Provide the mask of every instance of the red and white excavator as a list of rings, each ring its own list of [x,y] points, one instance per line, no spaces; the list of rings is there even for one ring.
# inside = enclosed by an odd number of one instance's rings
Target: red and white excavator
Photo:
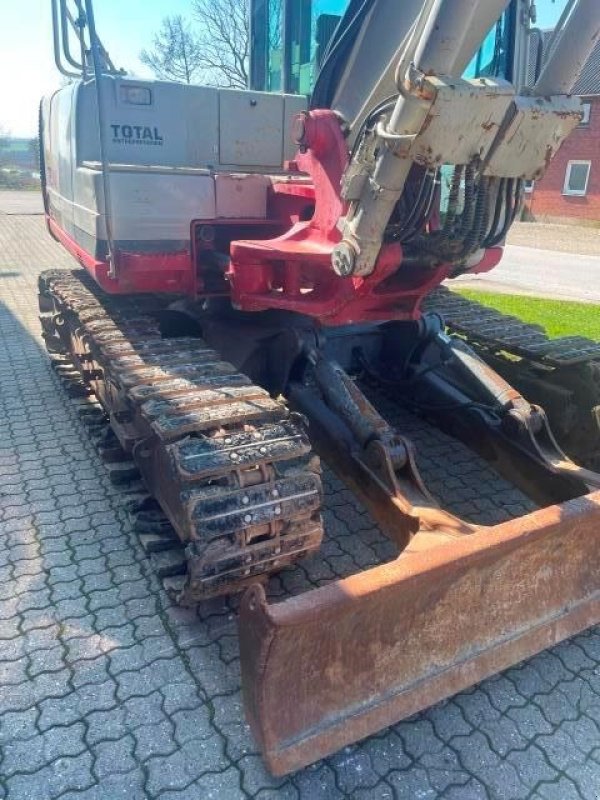
[[[52,0],[56,64],[70,82],[41,103],[43,190],[48,228],[84,269],[45,271],[39,281],[43,333],[59,373],[87,395],[107,426],[100,451],[122,476],[134,464],[149,494],[136,506],[139,524],[167,516],[143,539],[169,590],[184,605],[245,590],[239,614],[243,694],[248,719],[272,772],[283,775],[384,727],[597,622],[600,618],[600,492],[599,460],[600,346],[581,338],[549,341],[541,329],[498,314],[436,287],[457,275],[489,271],[500,262],[506,233],[520,211],[525,182],[540,178],[561,144],[582,119],[580,101],[569,93],[600,35],[600,4],[595,0],[569,0],[549,43],[534,29],[532,0],[322,0],[253,0],[251,11],[251,87],[246,91],[137,79],[116,70],[96,33],[91,0]],[[419,477],[413,443],[378,412],[369,386],[385,385],[388,395],[466,443],[537,504],[532,513],[486,528],[442,509]],[[312,448],[343,478],[398,548],[398,558],[277,603],[267,602],[264,585],[271,574],[318,550],[322,538],[320,465]],[[542,406],[546,401],[564,447],[585,462],[578,467],[557,444]]]

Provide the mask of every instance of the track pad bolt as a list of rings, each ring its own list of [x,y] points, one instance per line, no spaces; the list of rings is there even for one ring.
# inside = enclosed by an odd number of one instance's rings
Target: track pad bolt
[[[249,523],[252,521],[252,515],[248,514],[246,514],[243,519],[244,519],[244,522],[248,524]]]
[[[238,455],[236,452],[232,452],[231,454],[230,452],[230,459],[235,461],[236,460],[238,459]]]
[[[281,515],[282,511],[281,506],[276,506],[274,510],[275,515]]]
[[[242,503],[245,505],[247,505],[250,501],[249,497],[246,495],[242,497]]]

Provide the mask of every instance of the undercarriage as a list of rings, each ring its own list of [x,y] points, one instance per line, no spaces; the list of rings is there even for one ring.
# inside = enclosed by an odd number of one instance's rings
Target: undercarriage
[[[112,473],[117,481],[129,476],[128,458],[134,461],[152,498],[143,498],[131,509],[142,525],[152,519],[156,500],[173,527],[162,525],[146,544],[157,556],[158,570],[179,602],[186,606],[217,595],[234,593],[316,549],[321,541],[322,529],[319,513],[321,490],[318,459],[313,456],[301,421],[198,338],[162,338],[158,320],[166,304],[150,297],[117,299],[102,296],[85,272],[50,271],[40,277],[40,305],[46,342],[58,361],[58,370],[82,378],[84,391],[93,393],[111,429],[103,448],[103,459],[113,464]]]
[[[287,772],[410,713],[590,624],[597,617],[597,538],[600,525],[599,475],[570,461],[555,442],[542,408],[532,405],[483,362],[461,337],[449,335],[439,314],[432,312],[415,321],[321,329],[302,316],[270,312],[258,317],[236,312],[221,299],[201,304],[150,297],[113,298],[103,294],[84,272],[48,271],[40,278],[40,308],[44,336],[57,370],[85,399],[102,455],[115,482],[143,481],[128,501],[135,529],[168,591],[184,606],[246,590],[239,615],[246,712],[272,772]],[[365,505],[399,556],[390,562],[273,606],[260,586],[273,574],[318,550],[322,538],[320,465],[311,445]],[[415,444],[379,410],[386,397],[464,442],[527,497],[513,522],[503,514],[492,527],[477,525],[442,508],[421,477]],[[316,652],[322,676],[309,684],[302,670],[289,681],[291,659],[305,666]],[[380,683],[386,702],[376,689],[370,706],[358,700],[368,679]],[[560,575],[560,592],[542,592],[540,586]],[[301,714],[281,714],[291,692]],[[322,624],[335,629],[323,651]],[[464,619],[465,631],[452,628],[455,618]]]
[[[43,273],[40,282],[41,324],[59,376],[83,397],[83,411],[114,480],[127,486],[133,525],[169,591],[184,605],[245,590],[238,612],[245,714],[273,774],[295,770],[417,711],[600,620],[600,478],[598,468],[598,346],[580,339],[550,342],[542,331],[437,290],[448,278],[491,271],[502,258],[503,244],[523,201],[526,182],[541,180],[563,143],[584,120],[581,101],[571,93],[600,35],[600,8],[595,0],[568,0],[547,47],[541,40],[532,66],[535,7],[531,0],[346,0],[339,20],[288,0],[277,14],[263,2],[250,2],[251,88],[246,91],[129,78],[114,66],[96,34],[92,1],[53,3],[56,64],[72,81],[41,104],[42,183],[48,228],[86,271]],[[306,557],[314,565],[323,536],[320,458],[337,474],[392,544],[384,563],[342,573],[308,591],[273,604],[269,578]],[[447,500],[452,478],[461,478],[454,450],[467,446],[525,499],[496,517],[463,519]],[[421,475],[418,448],[401,420],[382,411],[382,396],[448,436],[434,492]]]

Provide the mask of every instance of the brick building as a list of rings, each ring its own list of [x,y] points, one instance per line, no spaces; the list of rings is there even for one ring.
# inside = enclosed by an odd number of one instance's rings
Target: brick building
[[[570,218],[600,222],[600,43],[593,52],[580,78],[573,88],[573,93],[582,97],[585,115],[583,122],[566,141],[553,161],[543,179],[534,183],[527,191],[526,205],[535,219]]]

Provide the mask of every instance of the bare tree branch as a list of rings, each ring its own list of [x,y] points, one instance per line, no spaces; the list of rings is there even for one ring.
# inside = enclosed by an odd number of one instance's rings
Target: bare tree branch
[[[160,29],[153,39],[153,48],[149,50],[142,50],[139,57],[141,62],[150,68],[161,79],[172,80],[189,84],[204,69],[203,56],[203,48],[193,32],[190,25],[184,21],[181,14],[164,18]]]
[[[198,44],[200,48],[200,65],[204,73],[204,79],[208,84],[233,88],[248,88],[248,66],[250,41],[249,18],[249,0],[194,0],[193,5],[194,16],[198,24]]]

